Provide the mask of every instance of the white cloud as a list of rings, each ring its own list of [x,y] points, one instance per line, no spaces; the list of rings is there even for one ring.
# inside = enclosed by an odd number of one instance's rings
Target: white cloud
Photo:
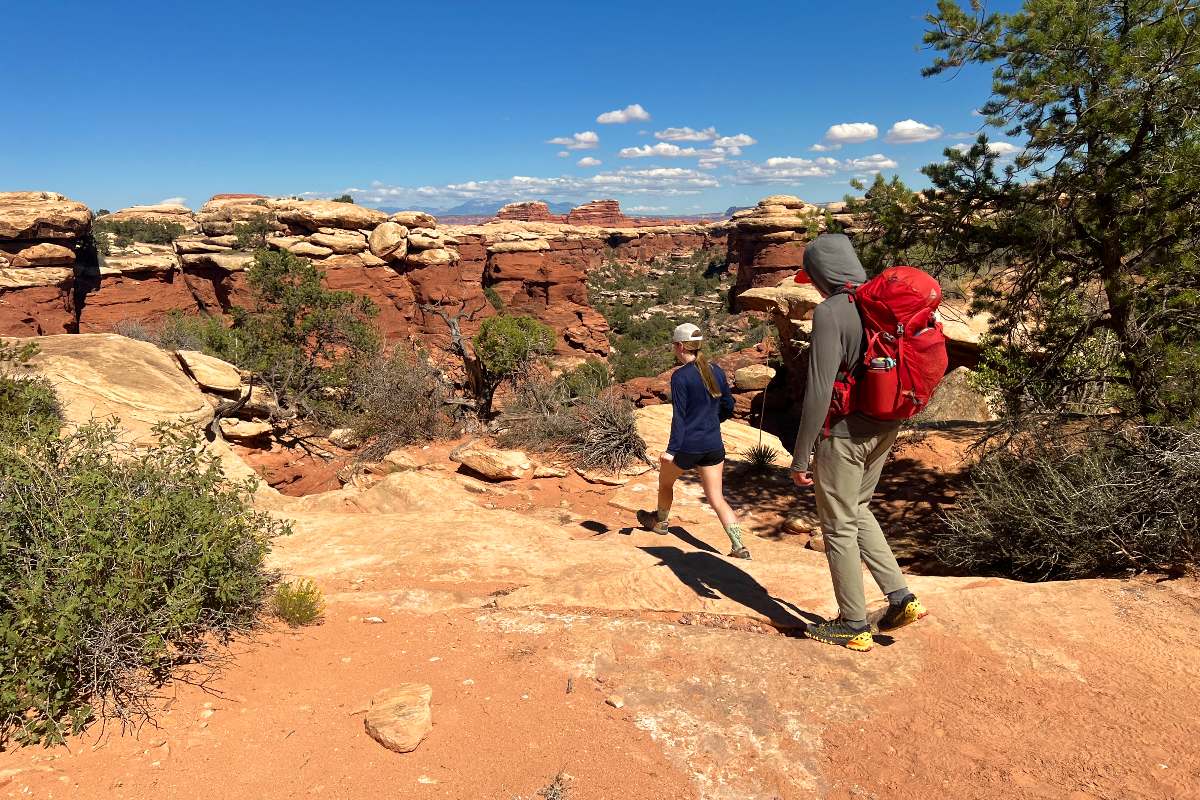
[[[650,119],[650,114],[639,104],[630,104],[624,108],[603,113],[596,118],[596,122],[602,124],[619,124],[626,123],[637,120],[642,121]]]
[[[873,154],[862,158],[849,159],[844,162],[845,169],[857,172],[876,172],[887,169],[895,169],[899,166],[896,161],[882,154]]]
[[[757,144],[757,140],[743,132],[733,136],[727,136],[716,139],[713,143],[715,147],[732,148],[749,146]]]
[[[658,156],[670,158],[699,156],[701,151],[691,147],[683,148],[678,145],[666,142],[659,142],[653,145],[644,145],[637,147],[627,147],[620,150],[618,154],[621,158],[641,158]]]
[[[630,212],[656,212],[667,211],[669,207],[663,206],[635,205],[627,208],[626,210]]]
[[[661,167],[646,169],[624,169],[588,175],[564,175],[556,177],[514,176],[509,178],[471,181],[462,183],[430,186],[398,186],[376,181],[367,189],[347,189],[348,193],[361,203],[372,205],[439,208],[449,207],[469,200],[480,199],[500,201],[521,200],[536,200],[581,202],[599,197],[632,197],[661,198],[696,195],[722,185],[715,176],[694,169]]]
[[[997,142],[989,142],[988,149],[992,153],[1002,157],[1013,155],[1019,152],[1021,148],[1008,142],[999,141]]]
[[[1021,148],[1008,142],[1000,141],[995,142],[989,142],[987,146],[990,153],[1002,158],[1011,156],[1019,152]],[[959,143],[954,145],[949,148],[964,154],[969,151],[974,145],[970,143]]]
[[[701,130],[696,130],[689,127],[671,127],[654,133],[655,138],[665,141],[708,141],[719,137],[715,127],[711,127]]]
[[[890,143],[917,143],[930,141],[940,138],[944,131],[940,126],[930,126],[912,119],[907,119],[893,123],[884,140]]]
[[[831,126],[826,132],[824,139],[827,143],[837,144],[860,143],[878,138],[878,129],[874,124],[862,122],[854,123],[842,123]]]
[[[570,137],[558,137],[547,140],[547,143],[564,146],[569,150],[595,149],[599,143],[599,135],[593,131],[576,132]]]
[[[576,164],[581,167],[593,167],[601,165],[601,160],[589,156],[581,159]]]
[[[182,196],[178,196],[174,197],[170,197],[163,199],[158,202],[159,205],[186,205],[187,198]]]
[[[833,152],[841,149],[842,145],[840,144],[824,144],[818,143],[813,145],[808,149],[812,152]]]
[[[812,178],[829,178],[842,173],[854,173],[875,172],[885,169],[895,169],[899,164],[883,154],[875,154],[862,158],[841,160],[826,156],[811,158],[791,156],[773,157],[760,164],[741,162],[735,163],[731,179],[734,184],[760,184],[783,183],[794,184],[802,180]]]
[[[560,158],[566,158],[571,156],[570,152],[566,150],[557,152],[557,156]]]

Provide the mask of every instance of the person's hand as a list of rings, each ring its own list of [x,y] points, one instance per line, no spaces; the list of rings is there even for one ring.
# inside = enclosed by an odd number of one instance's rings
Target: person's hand
[[[797,487],[802,488],[812,487],[813,483],[812,479],[807,471],[792,471],[791,474],[793,482]]]

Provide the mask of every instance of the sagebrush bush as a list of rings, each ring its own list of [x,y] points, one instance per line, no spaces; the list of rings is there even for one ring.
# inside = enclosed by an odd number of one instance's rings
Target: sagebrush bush
[[[585,469],[595,469],[611,472],[621,471],[637,461],[649,463],[646,443],[638,432],[632,403],[614,392],[604,392],[594,397],[582,398],[573,409],[580,423],[580,430],[569,443],[567,449],[577,465]]]
[[[263,563],[273,537],[288,532],[286,524],[251,509],[252,482],[227,482],[216,458],[204,453],[199,432],[159,426],[158,445],[138,450],[119,439],[117,425],[90,425],[66,434],[0,438],[0,741],[55,742],[97,718],[112,717],[129,720],[148,713],[154,690],[179,665],[208,659],[207,643],[253,625],[274,582]]]
[[[532,375],[521,381],[500,419],[502,444],[534,452],[553,453],[584,469],[596,469],[613,472],[623,470],[636,461],[648,461],[646,444],[638,433],[632,404],[609,388],[607,368],[600,362],[589,362],[554,379],[541,375]]]
[[[1175,573],[1196,571],[1200,562],[1200,431],[1157,427],[1110,430],[1092,429],[1076,434],[1045,430],[1027,434],[983,454],[971,472],[970,487],[935,540],[937,554],[946,564],[976,573],[1035,580],[1113,576],[1145,571]]]
[[[399,446],[435,440],[449,429],[444,407],[448,391],[441,375],[421,354],[409,348],[399,346],[374,361],[367,361],[360,365],[351,377],[349,387],[351,410],[348,424],[358,440],[367,443],[359,451],[364,460],[378,460]]]
[[[113,332],[133,339],[148,342],[168,351],[191,350],[204,352],[224,358],[245,347],[238,339],[238,334],[226,327],[220,318],[206,315],[187,315],[173,311],[158,323],[150,323],[139,320],[123,320],[114,325]]]
[[[281,581],[276,587],[272,600],[272,613],[291,627],[300,627],[314,624],[322,618],[325,606],[323,593],[311,579]]]

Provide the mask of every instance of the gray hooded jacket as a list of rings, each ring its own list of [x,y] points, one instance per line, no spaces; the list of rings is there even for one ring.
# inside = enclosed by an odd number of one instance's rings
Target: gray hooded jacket
[[[848,237],[843,234],[822,234],[805,249],[804,268],[814,285],[826,298],[813,312],[808,374],[801,421],[793,454],[792,471],[803,472],[809,469],[811,456],[818,437],[823,431],[831,402],[834,382],[842,368],[856,366],[864,354],[863,327],[858,310],[846,293],[835,294],[847,284],[858,286],[866,282],[867,277]],[[872,437],[898,426],[897,422],[875,420],[856,414],[832,422],[829,435],[840,438]]]

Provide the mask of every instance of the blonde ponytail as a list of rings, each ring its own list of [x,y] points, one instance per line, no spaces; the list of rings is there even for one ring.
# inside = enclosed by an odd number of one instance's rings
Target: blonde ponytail
[[[701,350],[702,342],[684,342],[683,349],[696,354],[695,365],[699,371],[703,382],[711,397],[718,399],[721,395],[721,391],[713,373],[707,357]]]

